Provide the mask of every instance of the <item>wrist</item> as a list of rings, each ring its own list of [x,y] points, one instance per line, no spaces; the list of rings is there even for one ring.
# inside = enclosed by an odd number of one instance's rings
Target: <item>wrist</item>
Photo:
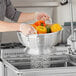
[[[20,27],[21,23],[13,23],[13,29],[20,32]]]
[[[10,30],[8,31],[21,31],[19,30],[20,26],[20,23],[9,23],[7,25],[9,26],[6,28]]]

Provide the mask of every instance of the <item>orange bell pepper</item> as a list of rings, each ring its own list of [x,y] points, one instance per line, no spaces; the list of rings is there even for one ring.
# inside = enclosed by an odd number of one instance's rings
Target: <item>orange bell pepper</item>
[[[36,29],[38,33],[39,34],[43,34],[47,33],[47,31],[46,27],[42,26],[37,26]]]
[[[45,21],[41,20],[37,21],[34,23],[36,26],[46,26]]]

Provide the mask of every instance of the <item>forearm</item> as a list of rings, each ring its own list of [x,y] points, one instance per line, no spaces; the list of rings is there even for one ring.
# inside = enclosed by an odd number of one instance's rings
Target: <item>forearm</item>
[[[0,32],[4,32],[13,31],[19,31],[20,25],[20,23],[10,23],[2,21],[0,21]]]
[[[34,17],[35,13],[21,13],[20,18],[19,16],[18,22],[26,22],[32,20],[34,20]]]

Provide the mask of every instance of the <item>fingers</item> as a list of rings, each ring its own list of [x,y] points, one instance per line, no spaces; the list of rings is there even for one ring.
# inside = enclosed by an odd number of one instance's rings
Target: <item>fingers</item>
[[[28,35],[35,34],[35,32],[31,30],[29,31],[25,32],[27,33],[23,32],[24,35]]]
[[[45,13],[41,13],[43,14],[43,18],[44,17],[47,19],[49,19],[49,16]]]
[[[31,27],[30,27],[27,32],[26,34],[28,35],[33,34],[35,34],[35,30]]]
[[[46,21],[47,20],[46,17],[42,17],[41,20]]]
[[[49,16],[45,13],[39,13],[37,16],[37,20],[45,20],[43,21],[49,20]]]
[[[25,24],[21,25],[23,24],[20,25],[20,30],[24,35],[28,35],[33,34],[35,33],[35,29],[33,29],[31,25]]]

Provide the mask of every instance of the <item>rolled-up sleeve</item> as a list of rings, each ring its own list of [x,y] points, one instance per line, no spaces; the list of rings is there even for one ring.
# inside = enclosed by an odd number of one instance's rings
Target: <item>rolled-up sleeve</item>
[[[20,11],[17,11],[16,7],[15,9],[11,2],[12,1],[8,0],[6,2],[6,14],[5,14],[7,18],[8,18],[12,20],[17,22],[19,17],[21,13]]]

